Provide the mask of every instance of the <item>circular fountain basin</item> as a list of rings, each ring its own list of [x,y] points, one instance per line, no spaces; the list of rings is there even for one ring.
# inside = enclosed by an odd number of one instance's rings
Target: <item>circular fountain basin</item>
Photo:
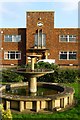
[[[24,68],[22,68],[15,71],[18,73],[23,74],[28,77],[39,77],[44,75],[48,73],[53,73],[54,71],[55,70],[42,69],[38,69],[32,70]]]
[[[36,96],[27,96],[21,95],[23,96],[18,95],[14,95],[5,93],[1,95],[2,100],[3,104],[3,106],[7,109],[17,110],[21,112],[25,111],[27,112],[28,110],[36,112],[39,112],[43,110],[43,111],[47,111],[46,110],[54,112],[55,109],[57,111],[62,110],[68,107],[72,106],[72,105],[74,101],[73,94],[74,96],[74,89],[70,87],[66,87],[56,83],[52,83],[40,82],[41,83],[37,83],[39,84],[43,87],[49,88],[53,90],[56,90],[59,91],[55,94],[40,95]],[[17,83],[19,84],[15,83],[17,84],[11,84],[10,86],[13,90],[16,86],[18,88],[24,86],[28,86],[28,83]],[[6,89],[6,85],[5,88],[3,85],[1,89],[0,87],[0,91],[3,91],[1,90]]]

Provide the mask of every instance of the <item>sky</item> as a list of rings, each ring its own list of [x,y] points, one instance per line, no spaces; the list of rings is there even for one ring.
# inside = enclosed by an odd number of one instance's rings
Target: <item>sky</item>
[[[0,28],[26,28],[26,12],[30,10],[51,10],[55,11],[54,18],[54,27],[57,28],[76,28],[80,26],[79,23],[79,10],[80,10],[79,8],[80,4],[79,0],[13,0],[15,1],[7,0],[0,0]]]

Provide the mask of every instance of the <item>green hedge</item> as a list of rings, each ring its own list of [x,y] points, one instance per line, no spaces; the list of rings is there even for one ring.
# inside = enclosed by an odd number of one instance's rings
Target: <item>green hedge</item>
[[[46,69],[50,69],[54,70],[54,73],[44,75],[44,76],[38,78],[38,81],[49,82],[53,82],[64,83],[62,82],[66,83],[77,82],[79,80],[80,82],[80,71],[76,69],[62,69],[58,67],[60,66],[53,64],[46,63],[42,62],[39,62],[41,63],[36,63],[35,66],[35,70],[37,68],[41,69],[40,68]],[[3,70],[2,73],[3,78],[2,76],[3,79],[1,80],[4,82],[17,82],[24,81],[28,81],[28,78],[26,78],[22,75],[18,74],[14,72],[13,73],[14,69],[6,69],[8,70]],[[27,64],[29,65],[24,66],[26,68],[31,68],[31,64]],[[19,66],[19,68],[22,67],[23,67],[23,66]]]
[[[46,75],[39,78],[38,77],[38,81],[52,82],[64,83],[62,82],[67,83],[69,82],[69,83],[73,82],[77,82],[78,78],[79,80],[80,75],[80,71],[76,69],[72,69],[68,68],[69,69],[64,69],[58,68],[60,67],[54,64],[44,63],[40,63],[35,66],[38,66],[38,68],[42,68],[53,69],[54,71],[54,73],[48,74],[46,74]]]
[[[6,69],[8,70],[3,70],[2,73],[2,82],[20,82],[24,80],[24,76],[18,74],[14,72],[14,68],[13,70],[11,69]]]

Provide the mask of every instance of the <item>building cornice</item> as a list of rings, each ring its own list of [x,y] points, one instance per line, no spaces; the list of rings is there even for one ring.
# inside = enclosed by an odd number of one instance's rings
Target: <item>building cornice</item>
[[[54,10],[30,10],[25,12],[28,12],[26,13],[31,12],[53,12],[54,14]]]

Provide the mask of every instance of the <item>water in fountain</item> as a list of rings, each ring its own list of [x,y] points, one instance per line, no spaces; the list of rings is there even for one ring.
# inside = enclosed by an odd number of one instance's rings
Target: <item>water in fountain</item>
[[[4,90],[3,91],[3,95],[5,93],[10,95],[14,95],[25,96],[29,96],[28,89],[28,85],[27,87],[25,86],[21,87],[17,87],[11,88],[12,89],[8,91]],[[39,96],[43,96],[57,94],[58,92],[58,91],[51,88],[49,88],[38,85],[37,87],[37,91],[36,95]]]

